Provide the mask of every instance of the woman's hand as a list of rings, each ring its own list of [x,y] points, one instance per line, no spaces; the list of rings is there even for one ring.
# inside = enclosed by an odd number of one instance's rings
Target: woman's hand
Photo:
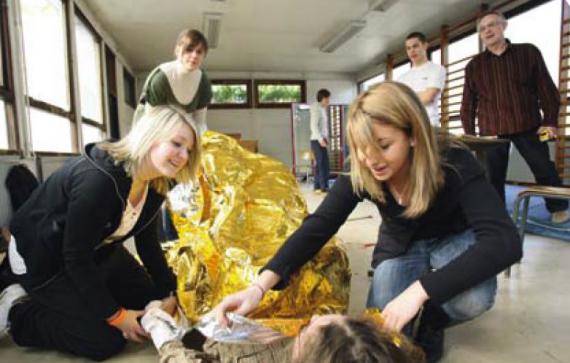
[[[169,314],[169,315],[174,316],[176,315],[177,307],[178,305],[177,300],[175,296],[169,296],[161,301],[161,303],[160,308]]]
[[[252,285],[252,286],[224,298],[221,303],[216,306],[213,310],[213,314],[215,314],[217,321],[222,325],[226,327],[230,325],[230,321],[226,318],[226,313],[232,311],[237,314],[241,315],[245,315],[252,311],[255,307],[256,308],[263,297],[263,292],[257,285]]]
[[[141,326],[138,321],[138,318],[144,314],[144,310],[126,310],[126,315],[124,319],[119,323],[114,326],[123,332],[123,336],[125,339],[141,343],[148,338],[148,335]]]
[[[404,326],[414,318],[423,305],[429,298],[423,287],[419,281],[416,281],[399,295],[387,304],[382,313],[382,315],[385,321],[385,328],[399,332]]]

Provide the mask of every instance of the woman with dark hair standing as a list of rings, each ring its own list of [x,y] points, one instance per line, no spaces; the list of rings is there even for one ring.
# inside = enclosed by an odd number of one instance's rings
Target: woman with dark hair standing
[[[200,68],[208,50],[207,40],[201,32],[195,29],[185,29],[178,35],[174,51],[175,60],[160,64],[150,73],[145,82],[135,116],[135,120],[139,118],[146,106],[170,105],[179,108],[188,114],[195,122],[199,135],[203,134],[207,129],[206,120],[206,109],[212,98],[211,86],[205,72]]]

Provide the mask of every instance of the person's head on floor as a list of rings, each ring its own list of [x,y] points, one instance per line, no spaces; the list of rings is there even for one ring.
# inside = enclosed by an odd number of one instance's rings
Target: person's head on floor
[[[486,48],[487,48],[503,44],[505,41],[504,33],[507,26],[507,20],[503,14],[497,11],[486,11],[479,16],[477,22],[477,29],[482,42]]]
[[[322,106],[327,108],[330,103],[330,98],[331,94],[329,90],[324,88],[318,91],[316,96],[317,100],[321,105]]]
[[[427,52],[429,45],[426,37],[423,33],[419,32],[412,32],[406,37],[405,44],[405,49],[408,57],[412,64],[412,65],[417,66],[425,63],[428,59]]]
[[[414,91],[405,85],[397,82],[385,81],[372,87],[358,96],[352,103],[349,109],[347,126],[351,163],[351,180],[355,191],[359,194],[366,192],[374,199],[384,203],[383,183],[392,188],[406,191],[409,198],[404,215],[411,217],[422,215],[428,208],[432,200],[443,183],[443,172],[441,168],[441,159],[436,134],[431,125],[425,108]]]
[[[199,31],[195,29],[185,29],[178,34],[174,53],[175,57],[180,61],[184,68],[188,71],[192,71],[200,67],[208,51],[208,43],[204,35]]]
[[[171,106],[157,106],[146,109],[144,114],[132,127],[128,134],[122,139],[116,142],[104,142],[99,144],[100,148],[107,151],[116,162],[123,162],[127,171],[134,179],[138,178],[145,181],[149,181],[157,192],[164,194],[168,191],[171,180],[181,183],[186,183],[195,179],[200,160],[201,150],[200,140],[195,129],[194,122],[183,111]]]
[[[314,316],[309,324],[300,333],[295,341],[293,363],[419,363],[424,361],[423,353],[409,342],[405,337],[387,332],[380,328],[373,320],[366,318],[354,318],[336,314],[331,315]]]

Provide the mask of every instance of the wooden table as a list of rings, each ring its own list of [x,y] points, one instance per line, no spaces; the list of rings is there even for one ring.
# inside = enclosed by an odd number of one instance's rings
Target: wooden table
[[[493,148],[510,142],[510,139],[504,139],[493,137],[479,136],[467,135],[463,135],[458,138],[465,144],[475,153],[476,157],[488,175],[487,166],[487,159],[486,155],[487,151]]]

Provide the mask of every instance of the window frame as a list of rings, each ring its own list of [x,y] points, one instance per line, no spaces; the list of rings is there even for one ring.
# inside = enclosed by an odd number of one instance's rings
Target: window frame
[[[0,148],[0,155],[16,155],[20,154],[18,145],[20,144],[19,131],[18,123],[15,121],[18,119],[14,105],[13,70],[11,62],[12,56],[12,46],[10,40],[10,36],[7,2],[2,0],[0,3],[0,33],[2,48],[0,51],[2,79],[2,84],[0,84],[0,98],[4,103],[8,145],[8,149]]]
[[[209,109],[248,109],[253,108],[253,88],[251,79],[212,79],[210,82],[213,90],[213,85],[246,85],[246,90],[247,98],[246,102],[242,104],[232,103],[217,103],[215,104],[211,102],[208,106]]]
[[[102,53],[104,50],[102,42],[102,38],[95,28],[87,18],[76,5],[74,8],[74,16],[76,16],[91,33],[95,38],[99,48],[99,66],[100,80],[101,114],[102,118],[100,123],[82,115],[80,115],[82,124],[84,124],[98,128],[105,136],[107,132],[107,124],[104,97],[105,99],[104,84],[104,75]],[[79,77],[76,78],[77,86],[79,86]],[[71,79],[71,85],[70,90],[75,84]],[[77,132],[84,132],[78,128],[77,128]],[[79,90],[79,96],[81,100],[81,93]],[[68,55],[68,61],[70,61],[70,57]],[[76,41],[76,37],[72,38]],[[75,31],[75,28],[72,30]]]
[[[253,81],[254,107],[257,108],[291,108],[291,105],[295,103],[306,103],[307,98],[306,95],[306,80],[280,79],[258,79]],[[259,97],[258,86],[261,85],[296,85],[301,87],[301,96],[300,100],[293,101],[289,102],[283,102],[263,103],[259,102]]]
[[[134,109],[136,109],[138,101],[136,97],[136,80],[134,76],[124,67],[123,68],[123,101]],[[127,93],[127,89],[129,90]]]

